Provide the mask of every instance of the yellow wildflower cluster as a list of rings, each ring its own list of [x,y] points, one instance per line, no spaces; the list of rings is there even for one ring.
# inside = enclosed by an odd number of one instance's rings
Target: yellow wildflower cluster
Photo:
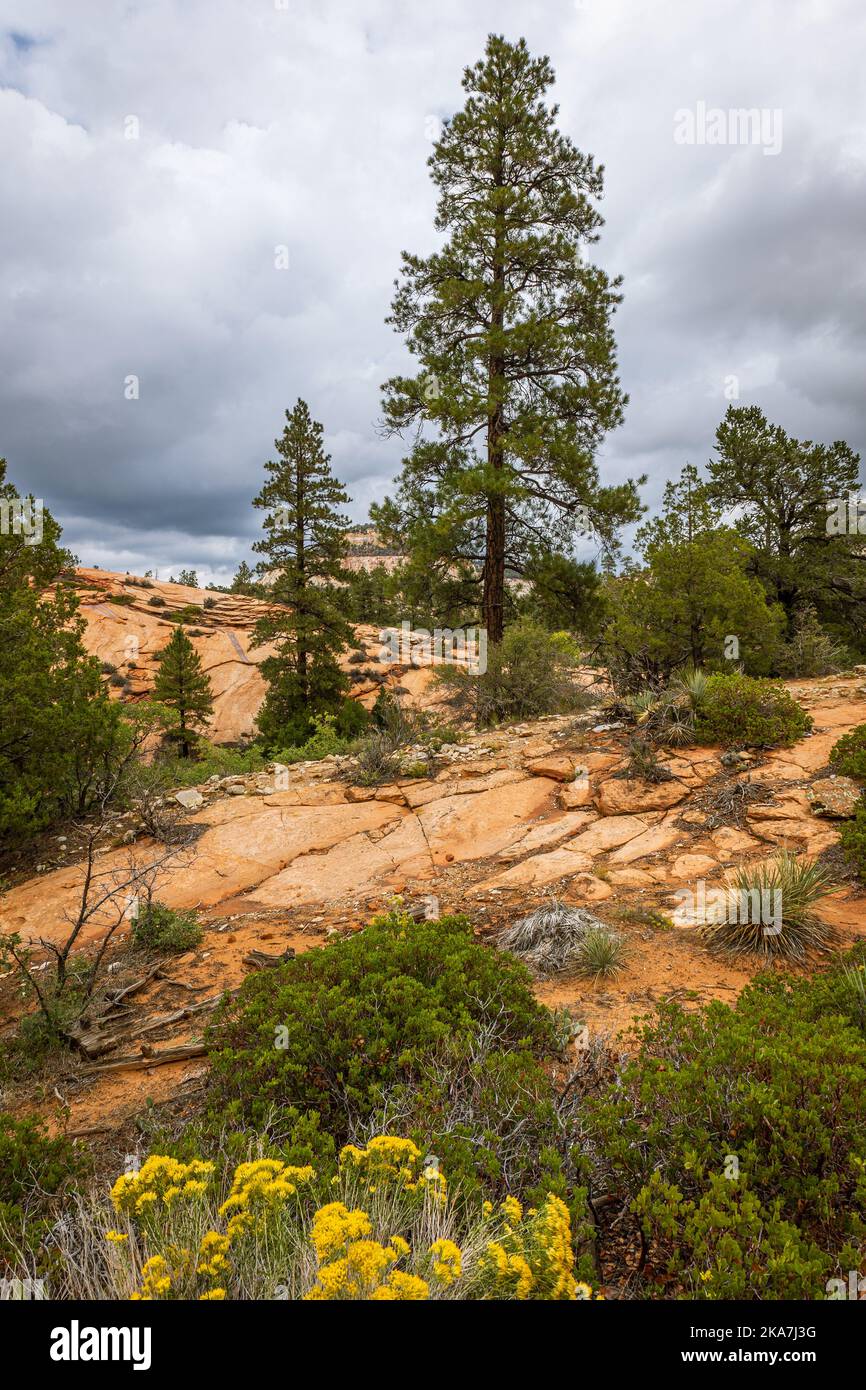
[[[306,1301],[360,1300],[417,1301],[429,1298],[429,1287],[423,1279],[394,1268],[403,1255],[403,1250],[368,1239],[349,1240],[339,1257],[319,1266],[317,1284],[305,1296]],[[365,1214],[356,1212],[347,1214],[356,1218]]]
[[[564,1202],[550,1194],[541,1208],[527,1213],[525,1218],[519,1202],[513,1197],[506,1198],[500,1209],[504,1222],[498,1239],[489,1241],[479,1263],[480,1273],[493,1281],[503,1294],[517,1299],[574,1300],[580,1295],[573,1274],[574,1259],[572,1250],[570,1214]]]
[[[155,1301],[168,1299],[173,1293],[182,1298],[185,1282],[192,1273],[194,1262],[192,1251],[188,1248],[169,1245],[164,1254],[158,1254],[147,1260],[142,1269],[142,1289],[130,1295],[133,1301]]]
[[[386,1135],[372,1138],[364,1149],[349,1144],[341,1151],[339,1160],[341,1171],[355,1173],[366,1182],[368,1191],[375,1192],[378,1186],[399,1185],[406,1191],[429,1191],[444,1201],[447,1188],[446,1181],[435,1163],[425,1162],[418,1147],[409,1139]]]
[[[359,1209],[351,1211],[341,1202],[335,1202],[320,1208],[313,1217],[311,1239],[320,1261],[328,1259],[350,1241],[356,1240],[370,1235],[372,1231],[370,1220],[366,1213]]]
[[[272,1159],[261,1159],[241,1164],[236,1169],[230,1194],[219,1210],[220,1215],[227,1218],[227,1233],[229,1240],[254,1229],[261,1229],[268,1216],[281,1209],[288,1200],[296,1195],[299,1184],[309,1183],[314,1178],[314,1170],[309,1166],[297,1167]]]
[[[211,1278],[220,1278],[229,1270],[228,1254],[230,1243],[230,1237],[215,1231],[210,1231],[205,1234],[200,1244],[196,1273]]]
[[[435,1278],[446,1287],[451,1285],[455,1280],[460,1278],[462,1271],[462,1255],[458,1246],[453,1242],[447,1239],[438,1239],[432,1245],[429,1252],[433,1259],[433,1273]]]
[[[411,1255],[411,1248],[404,1238],[395,1235],[386,1246],[372,1239],[372,1226],[368,1214],[360,1209],[349,1210],[341,1201],[321,1207],[314,1215],[310,1236],[319,1260],[317,1284],[304,1297],[309,1301],[360,1300],[416,1301],[429,1298],[429,1286],[424,1280],[396,1268],[399,1261]]]
[[[188,1164],[167,1156],[151,1155],[139,1170],[121,1175],[112,1188],[111,1199],[116,1211],[139,1217],[155,1212],[160,1205],[169,1206],[177,1199],[201,1196],[206,1192],[207,1182],[214,1170],[214,1164],[195,1159]]]

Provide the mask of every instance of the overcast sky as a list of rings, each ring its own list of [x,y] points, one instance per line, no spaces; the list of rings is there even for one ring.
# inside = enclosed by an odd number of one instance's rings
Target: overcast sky
[[[124,570],[198,568],[200,580],[227,581],[248,551],[259,521],[250,504],[287,408],[301,395],[323,422],[335,472],[348,486],[356,520],[386,491],[400,463],[401,445],[378,434],[380,383],[406,362],[403,344],[384,323],[402,248],[425,254],[435,247],[433,191],[425,164],[436,122],[461,105],[461,70],[481,56],[489,30],[520,37],[553,61],[562,129],[606,167],[605,226],[596,259],[626,281],[616,324],[622,382],[631,397],[624,425],[607,439],[599,462],[606,481],[648,472],[647,503],[684,462],[704,463],[732,391],[802,438],[846,441],[866,454],[866,78],[866,4],[853,0],[377,0],[0,0],[0,447],[15,482],[50,504],[80,562]],[[763,140],[699,144],[701,102],[707,111],[757,108],[766,114]],[[683,143],[684,112],[694,113],[696,141]],[[126,399],[131,375],[139,379],[139,399]]]

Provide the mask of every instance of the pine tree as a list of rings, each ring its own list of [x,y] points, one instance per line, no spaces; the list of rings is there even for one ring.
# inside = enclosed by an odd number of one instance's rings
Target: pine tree
[[[859,456],[842,440],[827,446],[791,438],[781,427],[770,424],[759,407],[730,407],[716,434],[716,458],[709,462],[709,492],[718,505],[736,510],[736,529],[750,541],[755,551],[754,569],[772,597],[785,609],[789,637],[795,631],[798,612],[809,603],[815,606],[822,621],[860,649],[866,610],[866,559],[860,534],[835,534],[828,524],[828,510],[835,499],[843,506],[859,486]]]
[[[387,539],[403,539],[433,574],[456,566],[480,580],[482,621],[492,642],[500,642],[504,626],[506,573],[522,574],[529,547],[546,546],[567,554],[574,532],[589,519],[606,550],[616,546],[616,528],[640,515],[635,485],[600,488],[594,454],[605,432],[621,422],[625,398],[619,387],[610,317],[620,299],[618,285],[582,255],[603,223],[591,200],[602,196],[603,170],[556,129],[557,108],[543,100],[555,77],[547,58],[532,58],[523,39],[514,44],[491,34],[483,60],[464,72],[465,106],[447,122],[428,163],[439,194],[435,227],[449,236],[442,248],[425,259],[405,252],[390,319],[422,367],[419,376],[393,378],[383,387],[385,425],[391,432],[424,431],[404,465],[397,499],[370,510]]]
[[[108,699],[97,661],[86,653],[77,596],[67,574],[74,558],[59,545],[61,528],[47,510],[38,511],[34,498],[23,498],[6,478],[6,461],[0,458],[0,843],[20,839],[66,816],[82,813],[111,793],[119,766],[130,751],[120,705]]]
[[[161,655],[159,670],[154,686],[154,699],[176,713],[178,722],[175,734],[183,757],[190,757],[192,732],[206,724],[213,712],[212,683],[203,668],[201,659],[182,627],[178,626]]]
[[[274,642],[277,651],[262,662],[261,669],[269,688],[257,721],[260,733],[269,747],[304,740],[314,713],[338,711],[347,682],[337,660],[342,649],[353,640],[353,632],[339,605],[335,583],[342,579],[342,562],[347,553],[347,520],[338,509],[350,500],[330,470],[330,456],[323,451],[323,425],[312,419],[307,404],[300,398],[292,412],[286,411],[286,424],[281,437],[275,441],[278,460],[266,463],[267,480],[252,504],[265,512],[263,538],[255,543],[254,550],[266,557],[256,569],[272,583],[272,598],[280,607],[259,620],[253,633],[256,646]]]
[[[661,514],[639,528],[634,543],[644,559],[645,569],[630,563],[625,574],[608,585],[613,612],[604,637],[607,655],[620,681],[638,686],[665,681],[674,671],[687,665],[715,670],[733,670],[740,661],[749,675],[768,675],[780,648],[784,614],[779,605],[768,603],[765,589],[751,571],[754,552],[748,541],[731,528],[720,524],[720,515],[695,467],[686,465],[679,480],[666,483]]]
[[[262,586],[256,582],[254,570],[246,561],[242,561],[233,579],[228,591],[233,594],[239,594],[245,596],[262,596]]]

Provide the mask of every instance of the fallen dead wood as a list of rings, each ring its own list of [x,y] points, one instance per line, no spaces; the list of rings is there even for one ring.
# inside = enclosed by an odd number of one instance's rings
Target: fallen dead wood
[[[117,993],[112,996],[110,1002],[111,1006],[115,1006],[121,1002],[125,997],[141,989],[155,977],[161,973],[161,966],[155,965],[140,979],[132,983]]]
[[[265,968],[277,968],[295,956],[295,948],[287,947],[284,952],[277,954],[270,954],[254,949],[242,957],[242,963],[258,969]]]
[[[194,985],[166,974],[162,969],[158,969],[156,973],[157,978],[168,984],[172,985],[190,992],[200,992],[208,987],[205,985]]]
[[[74,1036],[75,1045],[89,1058],[95,1058],[125,1043],[130,1043],[141,1036],[182,1021],[195,1014],[214,1009],[225,996],[225,992],[196,1003],[184,1006],[164,1014],[148,1016],[130,1026],[110,1032],[103,1031],[99,1024],[87,1031]]]
[[[135,1054],[87,1068],[79,1075],[87,1076],[129,1069],[137,1070],[202,1056],[208,1051],[204,1043],[192,1043],[170,1048],[157,1052],[150,1052],[146,1055]]]

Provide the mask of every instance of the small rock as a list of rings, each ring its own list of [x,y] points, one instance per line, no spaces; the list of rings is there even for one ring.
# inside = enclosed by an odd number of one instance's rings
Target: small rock
[[[186,809],[194,811],[199,809],[204,803],[204,798],[200,792],[194,789],[188,789],[175,793],[174,800]]]
[[[812,784],[807,793],[815,815],[833,818],[845,818],[853,816],[860,801],[862,789],[859,784],[849,777],[841,776],[831,776],[826,778],[819,779]]]

